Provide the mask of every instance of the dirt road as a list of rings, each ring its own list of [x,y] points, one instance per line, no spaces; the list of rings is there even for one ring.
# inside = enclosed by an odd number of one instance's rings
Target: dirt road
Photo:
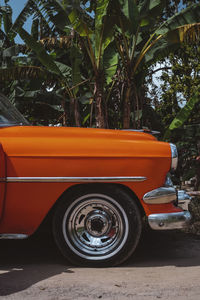
[[[0,241],[0,299],[12,299],[16,300],[20,299],[71,299],[75,300],[98,299],[105,299],[114,300],[123,299],[146,300],[157,299],[196,300],[200,299],[200,237],[188,235],[180,232],[149,232],[143,238],[134,256],[125,264],[119,267],[103,269],[79,268],[72,266],[61,257],[54,244],[50,238],[46,238],[42,235],[37,235],[28,240],[20,241]]]

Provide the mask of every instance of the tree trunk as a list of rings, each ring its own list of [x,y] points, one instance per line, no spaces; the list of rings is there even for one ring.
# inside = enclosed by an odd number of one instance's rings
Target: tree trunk
[[[129,129],[130,127],[130,121],[131,105],[130,99],[131,95],[131,88],[130,84],[129,84],[126,90],[125,95],[123,109],[123,128],[125,129]]]
[[[106,128],[105,112],[104,101],[104,94],[102,80],[98,78],[95,83],[94,91],[95,105],[96,124],[96,127],[99,128]]]
[[[134,97],[136,105],[136,111],[137,119],[135,123],[135,128],[138,129],[142,128],[143,122],[144,105],[145,101],[145,94],[144,89],[145,91],[143,84],[140,88],[136,89],[138,88],[134,85]],[[142,115],[140,117],[140,111],[142,111]]]
[[[79,104],[77,99],[74,99],[74,112],[75,126],[77,127],[81,127],[80,117]]]
[[[199,190],[200,188],[200,141],[198,141],[197,144],[198,154],[198,158],[196,162],[196,179],[195,188],[194,186],[195,190]]]
[[[67,125],[67,116],[65,104],[65,100],[64,98],[61,102],[61,106],[62,106],[64,112],[62,116],[62,125],[65,126]]]
[[[132,106],[133,107],[134,117],[133,124],[133,128],[137,129],[140,128],[141,124],[140,115],[140,109],[142,109],[140,101],[140,97],[139,97],[137,88],[133,80],[129,80],[128,85],[127,85],[125,94],[123,110],[123,128],[125,129],[129,129],[130,127],[131,107]],[[130,104],[134,101],[134,103]]]
[[[81,127],[79,126],[81,126],[80,119],[79,104],[77,99],[75,98],[70,98],[70,120],[71,126]]]

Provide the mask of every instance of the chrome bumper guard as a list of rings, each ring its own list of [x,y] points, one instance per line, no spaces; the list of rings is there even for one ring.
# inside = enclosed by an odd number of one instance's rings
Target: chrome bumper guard
[[[177,196],[176,189],[173,187],[161,187],[146,193],[143,197],[143,201],[148,204],[160,204],[169,203],[177,200]]]
[[[189,211],[184,211],[180,212],[172,213],[152,214],[148,216],[148,220],[150,227],[154,230],[165,230],[180,229],[186,227],[191,219],[191,215],[190,215]]]
[[[174,203],[178,203],[178,207],[179,207],[184,211],[172,213],[164,213],[152,214],[148,216],[148,221],[151,228],[155,230],[162,230],[179,229],[183,228],[187,226],[191,218],[190,212],[188,210],[188,205],[190,201],[191,197],[183,190],[178,191],[172,186],[164,186],[151,191],[147,193],[143,196],[143,201],[148,204],[164,204],[169,203],[174,201]]]

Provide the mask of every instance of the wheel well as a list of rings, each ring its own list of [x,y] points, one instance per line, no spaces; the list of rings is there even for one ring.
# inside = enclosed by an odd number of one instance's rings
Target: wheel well
[[[76,184],[72,186],[65,190],[62,194],[57,200],[50,210],[45,218],[39,227],[38,230],[44,231],[49,230],[46,228],[49,228],[50,224],[51,224],[54,211],[59,204],[62,199],[67,197],[68,193],[69,195],[77,190],[77,188],[81,187],[82,186],[88,186],[88,188],[91,186],[101,188],[106,185],[110,187],[117,187],[119,188],[129,195],[131,199],[133,199],[137,205],[141,214],[142,218],[145,214],[145,213],[140,201],[136,195],[130,188],[126,186],[121,184],[111,183],[89,183],[85,184]]]

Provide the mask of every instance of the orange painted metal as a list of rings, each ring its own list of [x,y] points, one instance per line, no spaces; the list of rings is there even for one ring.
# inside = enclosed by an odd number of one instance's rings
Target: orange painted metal
[[[170,169],[171,161],[171,152],[169,144],[157,141],[154,137],[149,134],[125,131],[75,128],[17,126],[15,127],[0,128],[0,142],[6,155],[7,177],[103,177],[144,176],[148,180],[141,182],[124,182],[118,183],[125,185],[133,191],[141,202],[147,215],[151,213],[159,213],[180,211],[180,209],[173,206],[173,204],[153,205],[147,205],[142,201],[143,195],[147,192],[163,185],[167,173]],[[0,233],[18,233],[31,234],[36,230],[51,208],[55,204],[58,199],[69,187],[78,183],[70,183],[56,182],[54,183],[42,182],[27,183],[23,182],[8,182],[6,190],[6,198],[3,215],[0,224]]]

